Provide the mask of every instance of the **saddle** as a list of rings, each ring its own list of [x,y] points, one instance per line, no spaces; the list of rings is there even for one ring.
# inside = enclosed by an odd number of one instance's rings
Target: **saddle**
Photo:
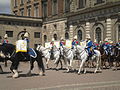
[[[28,51],[28,53],[31,57],[36,58],[37,56],[37,55],[34,49],[33,48],[29,48]]]

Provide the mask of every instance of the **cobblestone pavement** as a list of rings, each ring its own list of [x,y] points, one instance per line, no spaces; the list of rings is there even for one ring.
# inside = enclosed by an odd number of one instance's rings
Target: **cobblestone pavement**
[[[89,71],[85,74],[77,75],[76,71],[70,72],[71,73],[66,73],[66,70],[61,70],[57,71],[53,69],[47,70],[46,71],[46,75],[44,76],[39,76],[39,71],[35,64],[35,67],[32,73],[32,76],[26,76],[26,74],[29,69],[29,63],[20,63],[19,68],[18,70],[20,75],[19,78],[14,79],[12,78],[12,74],[9,69],[10,65],[10,63],[9,63],[7,68],[4,67],[2,63],[2,65],[4,72],[3,74],[0,74],[0,90],[120,90],[120,70],[116,71],[112,71],[111,69],[105,69],[101,72],[103,73],[98,73],[94,74],[93,72],[93,68],[86,69]],[[52,63],[51,66],[53,66]]]

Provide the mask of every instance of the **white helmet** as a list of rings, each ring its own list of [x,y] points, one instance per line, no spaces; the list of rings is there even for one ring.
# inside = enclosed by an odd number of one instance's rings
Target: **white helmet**
[[[54,41],[54,38],[52,38],[52,41]]]
[[[94,42],[96,43],[97,41],[95,38]]]
[[[24,37],[28,37],[29,36],[27,32],[24,34]]]
[[[77,39],[77,35],[76,36],[75,34],[74,39]]]
[[[90,39],[91,38],[89,34],[87,34],[86,37],[88,39]]]
[[[106,38],[105,39],[104,41],[108,41],[110,39]]]
[[[8,37],[8,35],[6,33],[4,37],[6,40]]]
[[[64,38],[62,36],[60,40],[64,40]]]

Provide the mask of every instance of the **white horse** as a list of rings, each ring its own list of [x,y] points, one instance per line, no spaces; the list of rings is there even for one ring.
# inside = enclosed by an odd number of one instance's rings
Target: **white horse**
[[[67,66],[67,72],[69,72],[72,67],[73,60],[74,56],[74,54],[73,50],[64,46],[63,47],[63,54],[66,60]]]
[[[88,53],[86,49],[84,49],[86,48],[79,45],[78,46],[77,44],[76,49],[77,54],[78,52],[79,58],[81,61],[80,68],[79,66],[78,74],[80,74],[83,67],[83,69],[85,69],[84,73],[86,73],[86,69],[84,67],[85,63],[88,59]],[[95,74],[99,69],[101,71],[100,65],[101,63],[101,55],[100,51],[96,50],[93,51],[97,54],[93,55],[92,60],[96,60],[96,68],[94,72]]]
[[[38,45],[37,48],[37,50],[42,52],[44,57],[46,60],[46,64],[47,68],[49,68],[48,64],[50,60],[51,55],[51,51],[53,53],[54,63],[55,65],[56,63],[56,67],[55,67],[56,69],[59,63],[59,60],[61,64],[61,69],[62,67],[62,62],[60,60],[60,54],[60,50],[55,46],[48,48],[43,47],[42,45]]]
[[[46,65],[48,69],[49,68],[48,65],[50,58],[51,53],[50,52],[50,48],[46,48],[41,45],[38,45],[36,49],[41,52],[42,52],[43,55],[46,61]]]

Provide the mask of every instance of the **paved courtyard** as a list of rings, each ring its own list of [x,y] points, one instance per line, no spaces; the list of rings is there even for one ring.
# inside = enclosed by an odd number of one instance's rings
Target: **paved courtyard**
[[[94,74],[92,68],[88,69],[87,68],[88,72],[85,74],[77,75],[77,73],[75,72],[66,73],[66,70],[61,70],[57,71],[53,69],[47,70],[46,71],[46,75],[44,76],[39,76],[38,73],[39,72],[37,67],[35,64],[35,67],[32,73],[32,76],[26,76],[26,74],[29,69],[29,63],[22,63],[24,62],[20,63],[19,68],[18,70],[20,75],[19,78],[14,79],[12,78],[12,74],[9,69],[11,63],[8,63],[8,67],[5,68],[1,62],[0,64],[2,65],[4,72],[3,74],[0,74],[0,90],[120,90],[120,70],[116,71],[112,71],[111,69],[106,69],[101,72],[103,73],[98,73]],[[53,66],[52,63],[51,66]]]

